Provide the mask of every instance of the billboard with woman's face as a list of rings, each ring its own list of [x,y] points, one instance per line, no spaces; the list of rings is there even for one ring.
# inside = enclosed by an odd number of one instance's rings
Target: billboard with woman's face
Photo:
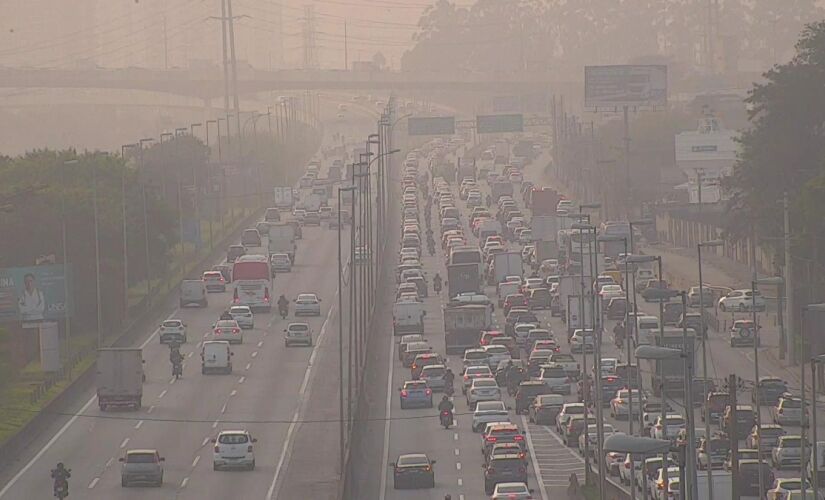
[[[27,322],[62,319],[71,314],[71,303],[67,295],[69,274],[64,265],[42,265],[44,266],[8,268],[0,269],[0,322],[12,322],[16,321]]]

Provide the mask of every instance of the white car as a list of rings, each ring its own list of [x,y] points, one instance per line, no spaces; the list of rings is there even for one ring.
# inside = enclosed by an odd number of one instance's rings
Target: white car
[[[526,229],[519,234],[518,239],[520,244],[525,245],[530,244],[533,240],[532,230],[530,229]]]
[[[741,289],[739,290],[733,290],[724,297],[720,298],[718,304],[719,309],[724,312],[729,311],[751,311],[754,307],[758,311],[764,311],[766,306],[765,300],[758,289],[753,297],[753,291],[749,289]]]
[[[799,466],[802,455],[802,443],[801,436],[797,435],[780,436],[776,447],[771,450],[771,459],[773,466],[777,469],[781,469],[788,465],[792,465]]]
[[[484,365],[492,368],[498,365],[490,365],[489,360],[488,361],[489,355],[485,348],[472,348],[465,351],[463,358],[463,366],[466,368],[472,366]]]
[[[253,450],[253,445],[257,440],[253,438],[247,430],[231,430],[229,431],[221,431],[216,438],[211,440],[214,444],[213,457],[213,470],[219,470],[223,468],[245,468],[249,470],[254,470],[255,466],[255,458]]]
[[[218,320],[213,326],[213,333],[212,340],[217,341],[227,341],[230,343],[243,343],[243,331],[240,327],[237,321],[233,320]]]
[[[295,316],[304,315],[320,316],[321,312],[321,308],[320,304],[321,300],[315,293],[303,293],[298,295],[295,301]]]
[[[589,443],[588,444],[588,451],[591,458],[596,456],[596,451],[598,447],[598,439],[597,424],[588,424],[587,435]],[[613,426],[609,424],[603,424],[603,432],[604,438],[608,437],[616,432]],[[585,443],[585,434],[583,431],[579,436],[579,443],[578,445],[580,454],[584,455]]]
[[[285,346],[288,347],[298,344],[310,347],[313,345],[313,336],[311,327],[306,323],[290,323],[284,330],[285,333],[284,338]]]
[[[576,329],[570,339],[570,349],[571,353],[593,352],[595,345],[595,337],[593,331],[589,329],[588,330]]]
[[[497,401],[501,399],[501,392],[495,379],[493,378],[475,378],[472,382],[466,393],[467,404],[470,408],[474,408],[477,403],[483,401]]]
[[[678,414],[667,414],[664,423],[661,416],[657,418],[652,430],[652,435],[655,439],[670,440],[675,440],[678,436],[680,431],[686,428],[686,423],[684,417]]]
[[[633,459],[632,454],[628,453],[625,457],[625,459],[619,470],[619,474],[620,482],[624,485],[630,486],[632,482],[635,482],[634,477],[638,477],[642,466],[642,461],[637,458]]]
[[[158,330],[160,343],[163,344],[174,342],[181,343],[186,343],[187,339],[186,332],[186,324],[178,319],[170,319],[162,322]]]
[[[552,364],[542,365],[540,375],[538,380],[542,381],[552,393],[556,394],[571,395],[571,382],[565,371],[563,366],[550,363]]]
[[[601,286],[601,290],[599,294],[601,298],[605,303],[609,302],[611,298],[620,298],[625,296],[625,293],[621,286],[616,284],[606,284]]]
[[[628,389],[620,389],[615,396],[610,402],[610,415],[614,418],[628,418],[630,414],[630,402],[631,396],[633,401],[633,416],[635,417],[641,414],[641,409],[644,402],[644,395],[637,389],[630,390]]]
[[[494,344],[483,347],[488,356],[488,364],[492,370],[498,367],[501,361],[507,361],[512,359],[509,349],[503,345]]]
[[[501,401],[481,401],[476,404],[472,419],[472,432],[480,432],[487,423],[496,422],[510,422],[509,414],[505,403]]]
[[[292,262],[288,254],[284,253],[275,253],[270,258],[270,262],[271,268],[273,272],[291,272]]]
[[[490,378],[494,376],[486,362],[484,365],[474,366],[468,366],[463,372],[462,393],[465,394],[475,378]]]
[[[496,484],[491,497],[492,500],[515,500],[532,499],[532,490],[529,489],[526,483],[520,482],[508,482],[506,483],[500,483]]]
[[[229,313],[242,329],[250,329],[254,328],[254,316],[250,306],[232,306],[229,311]]]

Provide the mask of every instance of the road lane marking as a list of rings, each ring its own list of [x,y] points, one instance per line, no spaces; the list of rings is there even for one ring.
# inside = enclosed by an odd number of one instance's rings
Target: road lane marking
[[[314,358],[326,335],[328,323],[337,306],[333,305],[329,309],[321,328],[319,334],[317,341],[314,345],[299,391],[299,396],[294,415],[287,430],[280,456],[275,469],[271,483],[266,496],[266,500],[272,500],[277,492],[278,482],[288,455],[292,446],[292,442],[303,408],[308,402],[308,398],[303,397],[307,389],[314,365]],[[334,304],[340,290],[336,290],[333,299]],[[258,351],[254,351],[253,356],[254,357]]]
[[[241,376],[239,380],[238,381],[239,384],[243,384],[246,378],[245,376]]]
[[[171,385],[175,383],[176,379],[174,376],[169,380],[168,384],[169,383]]]
[[[110,457],[110,459],[106,462],[105,467],[106,468],[108,468],[114,461],[114,457]]]
[[[194,352],[195,351],[190,351],[187,355],[188,358],[191,358],[193,356]]]
[[[459,440],[459,435],[458,433],[454,433],[454,440],[457,441]]]
[[[258,355],[258,351],[254,351],[251,355],[252,358],[254,358]]]
[[[124,439],[120,445],[121,450],[122,449],[126,447],[130,440],[128,437]]]
[[[6,495],[29,469],[38,461],[77,420],[81,414],[84,414],[97,398],[95,394],[82,406],[78,412],[71,417],[39,451],[27,462],[25,466],[18,471],[0,491],[0,498]],[[140,345],[141,349],[145,348],[159,332],[159,327]],[[180,309],[175,309],[165,320],[172,319]]]
[[[460,452],[461,451],[457,448],[455,449],[454,450],[455,456],[459,456]]]
[[[187,486],[189,479],[189,477],[185,477],[182,481],[180,486],[181,488],[185,488]]]
[[[152,413],[155,407],[156,406],[152,405],[148,408],[147,413]]]
[[[462,494],[459,495],[459,500],[464,500],[465,498],[466,497]]]
[[[199,462],[201,458],[201,456],[199,455],[194,458],[194,459],[191,466],[193,468],[195,468]]]
[[[96,477],[92,479],[88,486],[88,489],[92,489],[96,486],[99,481],[99,477]]]
[[[207,437],[205,437],[203,441],[201,446],[205,446],[210,440],[211,439],[208,435]]]
[[[164,397],[166,395],[167,391],[168,390],[163,390],[159,395],[158,397],[159,399]]]
[[[212,427],[213,429],[217,427],[219,422],[219,420],[215,420],[212,425]]]
[[[387,384],[386,388],[387,396],[385,407],[385,417],[383,442],[382,461],[380,473],[380,481],[379,500],[385,500],[386,494],[389,459],[390,425],[391,421],[391,410],[394,393],[393,388],[393,369],[395,341],[391,338],[388,358],[389,362]],[[457,441],[457,433],[455,438]]]
[[[458,486],[463,486],[463,480],[462,478],[458,478],[457,481]]]
[[[531,457],[533,466],[536,476],[540,494],[541,494],[542,500],[549,500],[539,464],[537,459],[530,430],[529,429],[529,424],[526,417],[522,415],[521,419],[522,421],[522,428],[525,429],[527,444]],[[560,440],[557,440],[563,445]]]
[[[228,403],[224,403],[223,408],[222,406],[221,412],[222,414],[226,412],[227,406]]]
[[[261,342],[260,340],[257,344],[257,348],[258,346],[259,348],[262,347],[263,343],[262,339]]]
[[[245,368],[245,370],[249,371],[247,370],[249,370],[251,366],[251,362],[247,364]]]
[[[139,420],[135,425],[134,427],[135,429],[139,429],[142,425],[144,421],[143,420]]]
[[[460,471],[462,466],[461,463],[462,462],[457,462],[456,465],[456,469]]]

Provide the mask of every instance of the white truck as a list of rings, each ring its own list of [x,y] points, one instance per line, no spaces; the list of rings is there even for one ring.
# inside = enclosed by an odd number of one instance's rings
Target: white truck
[[[291,224],[285,223],[279,224],[271,224],[268,237],[268,251],[269,255],[280,253],[284,253],[288,254],[292,263],[294,264],[295,254],[297,246],[295,242],[295,229]]]
[[[559,277],[558,293],[560,300],[560,304],[563,310],[566,311],[569,296],[579,294],[581,290],[581,277],[574,275],[563,275]],[[563,312],[561,317],[565,317]],[[586,281],[585,286],[586,288]]]
[[[142,353],[141,348],[102,348],[98,350],[96,375],[98,404],[101,411],[105,411],[112,407],[127,408],[139,410],[142,404],[142,392],[144,377]]]
[[[273,187],[274,201],[274,206],[282,210],[290,210],[293,208],[294,204],[293,188],[290,186]]]
[[[415,301],[403,301],[394,303],[393,310],[393,335],[416,334],[424,334],[424,317],[426,314],[423,303]]]
[[[554,215],[534,215],[531,220],[530,227],[532,231],[533,239],[537,241],[555,241],[557,237],[558,232],[557,217]]]
[[[322,196],[318,193],[313,192],[308,195],[303,202],[303,208],[308,212],[319,212],[322,205],[324,205],[326,201],[325,197]]]
[[[583,315],[581,309],[581,300],[579,295],[569,295],[566,304],[566,323],[568,334],[568,338],[576,329],[594,329],[593,312],[589,298],[585,296]]]
[[[443,306],[444,329],[445,335],[445,348],[447,354],[463,353],[467,349],[478,345],[482,331],[490,329],[492,325],[492,309],[489,304],[464,304],[456,301]]]
[[[497,285],[503,281],[506,276],[522,276],[524,271],[522,257],[520,252],[504,252],[495,255],[493,262],[493,271],[490,282],[491,285]]]

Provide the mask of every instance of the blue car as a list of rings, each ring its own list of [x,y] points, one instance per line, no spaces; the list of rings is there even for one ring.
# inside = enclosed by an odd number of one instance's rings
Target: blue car
[[[406,381],[400,389],[400,409],[406,409],[412,407],[418,407],[433,408],[432,390],[424,380],[418,380],[416,381]]]

